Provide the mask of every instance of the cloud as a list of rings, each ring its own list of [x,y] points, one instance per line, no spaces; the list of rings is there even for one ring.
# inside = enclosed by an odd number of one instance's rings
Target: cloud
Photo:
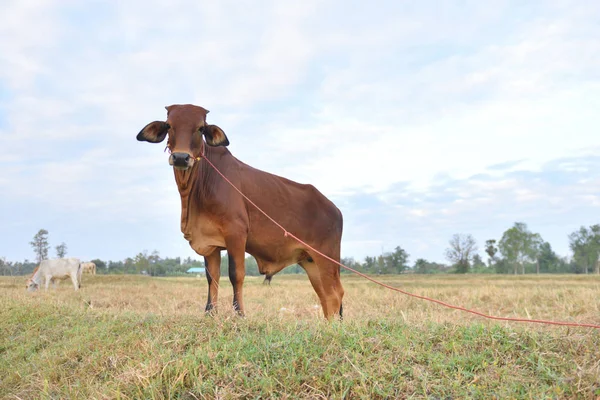
[[[194,103],[210,109],[209,120],[226,130],[235,156],[255,167],[313,185],[335,201],[345,214],[344,254],[359,257],[402,245],[414,256],[439,260],[452,233],[469,232],[481,239],[495,237],[520,218],[543,231],[564,254],[568,251],[564,235],[578,225],[598,223],[597,166],[600,95],[599,5],[556,1],[542,3],[466,1],[463,5],[420,3],[387,2],[376,8],[351,3],[311,1],[293,5],[273,1],[202,3],[180,0],[143,2],[81,4],[74,2],[20,2],[8,5],[0,20],[0,139],[0,189],[4,203],[0,235],[10,239],[0,252],[12,260],[30,256],[27,241],[43,226],[81,257],[123,258],[144,249],[157,249],[166,255],[193,255],[179,232],[180,202],[162,146],[136,142],[134,136],[147,122],[165,118],[165,104]]]
[[[543,165],[540,171],[517,170],[506,172],[501,178],[491,174],[482,174],[462,179],[448,179],[431,186],[425,191],[414,192],[404,184],[370,195],[359,195],[352,197],[344,203],[347,215],[358,216],[366,210],[372,210],[357,219],[367,222],[356,230],[350,230],[349,241],[356,241],[365,231],[373,233],[370,238],[379,245],[389,249],[399,243],[415,258],[426,254],[436,261],[443,261],[443,251],[452,234],[460,232],[472,233],[481,245],[488,239],[499,240],[503,232],[517,221],[525,221],[533,231],[538,232],[562,254],[568,254],[567,234],[575,230],[582,225],[592,225],[589,215],[597,215],[597,209],[600,198],[600,156],[558,158]],[[359,251],[363,254],[376,250],[363,245]]]

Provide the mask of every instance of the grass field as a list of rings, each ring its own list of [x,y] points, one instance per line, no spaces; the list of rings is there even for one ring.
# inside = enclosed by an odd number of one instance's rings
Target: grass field
[[[600,330],[494,322],[392,292],[356,277],[345,276],[344,322],[325,323],[315,294],[305,276],[276,275],[271,286],[262,286],[262,278],[246,278],[246,319],[240,319],[231,310],[231,285],[223,278],[217,315],[204,316],[207,281],[194,278],[154,278],[139,276],[84,276],[82,290],[77,293],[67,281],[49,292],[26,293],[24,277],[0,277],[0,398],[142,399],[266,398],[600,398]],[[424,276],[406,275],[381,278],[386,282],[409,291],[497,315],[600,323],[600,278],[596,276]]]

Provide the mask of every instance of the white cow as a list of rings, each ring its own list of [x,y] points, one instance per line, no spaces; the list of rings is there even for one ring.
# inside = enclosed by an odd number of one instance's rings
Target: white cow
[[[54,283],[57,281],[66,279],[70,277],[76,291],[80,289],[82,271],[80,258],[62,258],[60,259],[43,260],[34,272],[32,276],[27,282],[27,286],[26,287],[28,291],[35,291],[41,286],[42,282],[45,282],[45,289],[47,290],[51,281]]]

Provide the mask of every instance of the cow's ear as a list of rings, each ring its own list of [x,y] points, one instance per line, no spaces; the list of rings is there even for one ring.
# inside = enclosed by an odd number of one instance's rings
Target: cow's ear
[[[160,121],[154,121],[145,126],[137,135],[136,138],[139,141],[145,141],[153,143],[158,143],[163,141],[167,134],[170,127],[166,122]]]
[[[222,129],[215,125],[205,125],[201,133],[205,136],[207,144],[214,147],[219,146],[228,146],[229,142],[227,137]]]

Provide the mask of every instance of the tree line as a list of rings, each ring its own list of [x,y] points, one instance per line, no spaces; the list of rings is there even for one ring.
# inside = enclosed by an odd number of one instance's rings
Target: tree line
[[[570,257],[562,257],[556,254],[549,243],[543,239],[539,233],[532,232],[524,222],[515,222],[513,226],[505,231],[499,240],[489,239],[485,241],[484,250],[488,257],[487,263],[481,258],[476,240],[469,234],[454,234],[443,253],[448,264],[433,262],[418,257],[412,265],[409,264],[409,254],[398,245],[393,251],[374,256],[366,256],[363,261],[358,261],[353,258],[341,258],[343,264],[358,271],[371,274],[389,274],[412,273],[426,274],[443,273],[487,273],[510,274],[541,273],[573,273],[582,274],[595,273],[600,274],[600,224],[580,228],[568,235],[569,247],[572,253]],[[191,267],[204,267],[203,261],[190,258],[162,258],[157,251],[150,252],[145,251],[121,261],[91,260],[97,267],[97,274],[147,274],[153,276],[165,276],[184,275]],[[30,274],[40,261],[48,258],[50,248],[47,230],[41,229],[30,242],[35,256],[35,261],[9,262],[0,256],[0,275],[19,275]],[[260,276],[256,260],[250,256],[246,258],[246,274],[250,276]],[[279,274],[292,274],[305,273],[301,267],[296,264],[283,269]],[[63,242],[55,246],[56,257],[62,258],[67,254],[67,245]],[[224,253],[221,259],[221,275],[228,276],[228,257]],[[350,273],[342,268],[341,273]]]
[[[477,245],[471,235],[454,235],[447,250],[447,259],[451,261],[457,272],[469,272],[472,268],[479,272],[487,272],[520,274],[531,273],[575,273],[582,274],[595,273],[600,274],[600,224],[596,224],[589,227],[582,226],[577,230],[568,235],[569,247],[572,253],[572,257],[561,257],[555,253],[549,242],[545,241],[539,233],[532,232],[524,222],[516,222],[513,226],[504,232],[499,241],[488,239],[485,243],[485,252],[488,257],[488,266],[484,268],[477,252]]]

